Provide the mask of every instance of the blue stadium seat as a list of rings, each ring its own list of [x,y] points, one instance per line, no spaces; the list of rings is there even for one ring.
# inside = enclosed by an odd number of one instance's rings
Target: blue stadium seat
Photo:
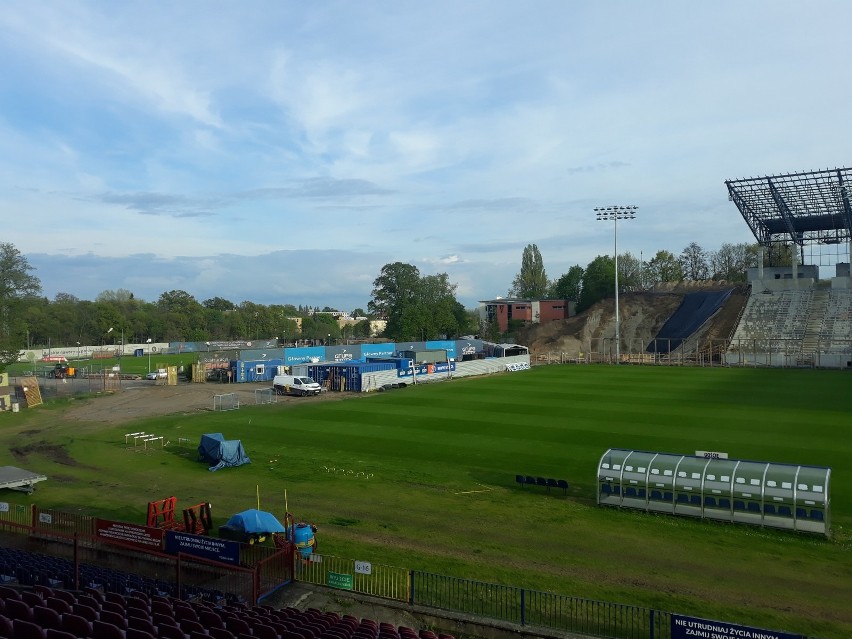
[[[625,497],[632,498],[638,497],[637,496],[637,490],[635,487],[631,486],[627,486],[625,492]]]
[[[719,507],[722,508],[730,508],[730,500],[727,498],[719,498]]]
[[[543,477],[536,477],[536,483],[538,486],[547,487],[547,482],[545,478]]]
[[[774,505],[772,504],[765,504],[764,507],[764,514],[769,515],[775,515],[776,513],[776,509]]]
[[[708,497],[705,497],[704,505],[707,507],[715,508],[717,505],[716,498],[711,496],[706,496]]]
[[[516,477],[515,481],[522,486],[525,484],[525,476],[523,475],[516,475]]]
[[[662,500],[662,492],[658,490],[652,490],[651,493],[651,497],[649,497],[653,500]]]
[[[734,510],[739,511],[743,511],[747,508],[745,506],[745,502],[741,500],[735,500],[734,503]]]
[[[792,510],[790,506],[780,506],[778,510],[778,514],[781,516],[790,517],[792,516]]]
[[[797,507],[796,510],[796,518],[799,519],[806,519],[807,517],[807,513],[805,509],[801,507]]]
[[[525,483],[529,485],[535,485],[536,483],[536,478],[532,476],[526,476],[525,479]]]
[[[761,513],[761,506],[760,504],[756,502],[750,501],[747,505],[747,510],[750,512]]]
[[[548,491],[552,488],[557,488],[558,486],[557,482],[554,478],[549,478],[548,477],[547,482]]]
[[[673,493],[668,491],[666,491],[665,493],[664,491],[663,499],[666,501],[671,502],[673,499]]]
[[[640,488],[638,491],[638,497],[644,499],[646,498],[647,492],[645,488]]]
[[[609,495],[612,491],[612,486],[608,483],[602,483],[600,486],[601,493]]]
[[[819,521],[823,521],[824,519],[824,513],[820,510],[815,509],[811,509],[810,513],[811,519],[813,519]]]
[[[567,481],[563,479],[559,479],[558,481],[557,479],[557,486],[562,489],[567,495],[567,491],[569,487],[569,485]]]
[[[677,495],[677,502],[682,503],[688,503],[689,499],[688,495],[684,493],[681,493]]]
[[[690,497],[690,504],[693,505],[697,506],[701,506],[702,500],[701,495],[697,494],[692,494]]]

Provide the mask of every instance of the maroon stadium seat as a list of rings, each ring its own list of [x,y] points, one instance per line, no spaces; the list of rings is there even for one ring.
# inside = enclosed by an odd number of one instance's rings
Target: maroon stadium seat
[[[101,610],[99,617],[100,621],[114,625],[124,631],[127,627],[127,621],[124,615],[110,610]]]
[[[13,637],[13,621],[4,615],[0,614],[0,636],[5,637]]]
[[[20,619],[13,619],[14,635],[15,639],[45,639],[45,632],[38,624]]]
[[[45,631],[45,635],[46,639],[80,639],[75,635],[68,632],[51,628]]]
[[[33,616],[32,609],[30,605],[19,599],[7,599],[4,614],[11,619],[21,619],[27,621],[31,621]]]
[[[57,597],[48,597],[45,601],[45,606],[50,608],[54,610],[60,614],[68,613],[72,612],[72,607],[70,603],[65,600],[61,599]]]
[[[143,618],[141,617],[127,616],[128,630],[132,629],[147,632],[156,635],[157,632],[156,627],[153,623],[150,618]]]
[[[77,603],[72,606],[74,614],[84,617],[88,621],[92,622],[98,619],[98,611],[89,606],[79,603]]]
[[[31,608],[32,607],[44,604],[44,600],[41,595],[34,591],[25,591],[27,590],[21,592],[21,600],[28,604]]]
[[[71,613],[62,614],[62,626],[61,630],[74,634],[79,637],[90,637],[92,632],[92,626],[90,621],[82,616]]]
[[[51,628],[60,629],[62,624],[60,613],[50,608],[43,605],[33,606],[33,621],[45,629]]]
[[[158,636],[161,639],[186,639],[187,635],[176,625],[160,624],[157,626]]]
[[[126,639],[124,630],[113,624],[99,620],[93,622],[92,633],[93,639]]]

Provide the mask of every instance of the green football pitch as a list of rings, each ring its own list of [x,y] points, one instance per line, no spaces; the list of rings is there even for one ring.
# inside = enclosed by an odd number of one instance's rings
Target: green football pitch
[[[237,511],[256,506],[282,514],[286,496],[291,512],[319,526],[318,539],[322,553],[384,564],[817,636],[828,639],[852,636],[852,437],[852,374],[842,371],[590,366],[548,366],[527,371],[418,386],[339,401],[306,401],[245,407],[237,411],[173,415],[114,427],[64,419],[68,400],[14,415],[0,415],[0,464],[22,466],[49,475],[32,496],[9,494],[2,498],[144,524],[146,502],[176,495],[179,507],[210,501],[217,526]],[[692,454],[697,450],[725,451],[733,458],[831,467],[832,538],[596,506],[596,464],[609,447]],[[252,464],[211,473],[195,457],[200,435],[213,432],[242,441]],[[170,444],[152,454],[136,454],[125,449],[124,434],[135,430],[162,434]],[[515,474],[565,479],[571,484],[568,492],[516,485]]]

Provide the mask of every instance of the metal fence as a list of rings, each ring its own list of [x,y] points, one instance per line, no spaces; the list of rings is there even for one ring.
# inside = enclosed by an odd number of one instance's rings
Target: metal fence
[[[78,589],[82,565],[97,567],[172,584],[181,592],[188,588],[203,588],[231,595],[244,602],[252,602],[293,579],[293,553],[266,546],[243,545],[240,558],[241,566],[222,563],[183,553],[169,554],[152,549],[145,549],[112,540],[104,540],[95,534],[95,517],[42,508],[34,505],[23,509],[14,508],[0,513],[0,545],[61,558],[72,562],[71,584]]]
[[[617,639],[668,639],[670,614],[641,607],[593,600],[422,572],[412,571],[411,576],[412,592],[411,603],[435,608],[484,617],[515,624]]]
[[[372,596],[406,602],[411,601],[410,571],[403,568],[359,561],[328,555],[313,554],[308,561],[297,559],[294,580],[317,585],[330,586]]]

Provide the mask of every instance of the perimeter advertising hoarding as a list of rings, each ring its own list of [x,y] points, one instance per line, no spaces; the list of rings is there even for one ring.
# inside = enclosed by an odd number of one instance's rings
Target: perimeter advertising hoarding
[[[422,375],[443,373],[445,374],[456,369],[456,362],[440,362],[433,364],[427,364],[419,365],[414,368],[402,369],[397,369],[397,377],[411,377],[417,375]]]
[[[803,635],[754,628],[725,622],[671,614],[671,630],[670,639],[805,639]]]
[[[239,565],[239,543],[205,536],[172,531],[167,531],[165,537],[165,551],[171,554],[183,553],[218,562]]]
[[[324,360],[325,356],[325,347],[319,346],[314,347],[310,347],[288,348],[284,349],[284,361],[285,365],[290,365],[308,363],[316,363]]]
[[[325,348],[325,362],[335,362],[339,363],[344,362],[361,360],[361,345],[355,344],[353,345],[342,345],[330,346]]]
[[[115,542],[148,550],[162,550],[164,531],[158,528],[148,527],[129,523],[95,519],[95,532],[98,539],[108,543]]]
[[[393,355],[396,351],[396,345],[393,343],[369,343],[361,345],[361,356],[366,360],[367,357],[388,357]]]

